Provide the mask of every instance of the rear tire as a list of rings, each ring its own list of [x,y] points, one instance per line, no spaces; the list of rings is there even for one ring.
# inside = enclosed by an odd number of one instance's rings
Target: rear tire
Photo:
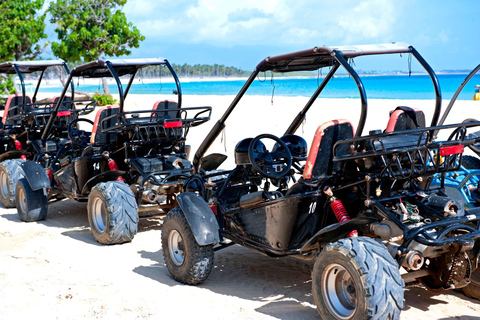
[[[22,221],[29,222],[36,221],[45,220],[48,212],[48,201],[43,189],[33,191],[26,178],[20,178],[17,183],[15,189],[16,195],[15,202],[17,209],[19,217]]]
[[[7,208],[11,208],[15,207],[15,196],[16,184],[19,179],[24,177],[23,171],[20,165],[26,160],[16,159],[6,160],[0,163],[0,202]]]
[[[163,225],[161,238],[163,255],[167,268],[175,280],[185,284],[196,285],[205,281],[211,273],[214,262],[214,258],[213,245],[208,245],[202,246],[198,244],[183,212],[180,207],[175,207],[166,215]]]
[[[480,159],[477,158],[477,157],[465,155],[462,158],[462,166],[466,169],[480,169]]]
[[[393,259],[384,246],[369,238],[361,237],[353,237],[340,240],[325,247],[316,259],[312,273],[312,291],[317,310],[322,319],[399,319],[405,302],[403,289],[404,283],[400,274],[397,262]]]
[[[89,225],[94,236],[97,241],[102,244],[119,244],[131,241],[137,232],[139,219],[135,197],[128,185],[122,182],[114,181],[104,182],[100,183],[93,187],[88,199],[88,206],[87,204]]]
[[[474,284],[476,283],[471,282],[468,286],[462,288],[463,293],[469,297],[475,299],[480,300],[480,285]]]

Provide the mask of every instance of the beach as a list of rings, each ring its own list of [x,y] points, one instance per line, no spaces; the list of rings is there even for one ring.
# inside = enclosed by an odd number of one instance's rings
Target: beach
[[[85,203],[64,200],[50,205],[47,220],[34,223],[24,223],[19,220],[16,209],[0,208],[0,320],[35,319],[229,319],[319,319],[311,293],[311,269],[314,263],[290,258],[271,258],[239,246],[233,246],[215,253],[214,268],[209,278],[199,286],[183,285],[172,279],[164,263],[160,242],[162,218],[153,217],[140,220],[138,233],[131,243],[111,246],[100,245],[94,239],[89,229]],[[245,96],[227,121],[225,131],[212,145],[206,154],[221,153],[229,156],[221,168],[230,169],[234,167],[234,146],[242,139],[265,133],[281,136],[298,113],[308,101],[308,97],[279,97],[263,96]],[[436,296],[422,287],[412,287],[405,290],[406,307],[400,319],[480,319],[480,301],[468,298],[459,291],[454,290]],[[318,126],[327,121],[335,119],[348,119],[356,130],[360,113],[360,103],[358,99],[319,99],[312,107],[304,124],[295,133],[304,137],[309,145]],[[399,106],[415,107],[424,111],[429,125],[434,111],[434,100],[414,100],[370,99],[364,133],[376,129],[385,130],[389,112]],[[183,95],[183,107],[213,106],[211,121],[191,129],[186,142],[193,147],[190,160],[205,136],[231,103],[233,96]],[[461,100],[454,108],[446,123],[457,123],[467,118],[480,117],[480,101]],[[126,102],[126,111],[150,110],[155,101],[172,98],[158,95],[129,95]],[[94,119],[94,112],[87,117]],[[449,101],[443,101],[444,109]]]

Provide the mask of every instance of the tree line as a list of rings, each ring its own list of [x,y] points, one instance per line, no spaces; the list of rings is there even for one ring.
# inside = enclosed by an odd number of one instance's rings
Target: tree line
[[[45,0],[0,0],[0,61],[11,61],[32,60],[38,57],[49,48],[55,57],[62,59],[67,62],[89,62],[104,56],[114,57],[130,55],[132,48],[138,48],[140,43],[145,38],[135,26],[127,20],[122,10],[128,0],[50,0],[47,10],[43,11]],[[45,31],[45,22],[47,18],[55,27],[54,31],[57,37],[57,42],[49,43]],[[6,83],[11,82],[11,77],[0,76],[0,89],[7,93],[12,91]],[[105,82],[104,88],[109,89]]]

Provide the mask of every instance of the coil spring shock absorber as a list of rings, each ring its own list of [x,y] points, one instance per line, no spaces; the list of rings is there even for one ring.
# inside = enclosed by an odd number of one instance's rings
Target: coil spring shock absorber
[[[331,189],[329,186],[325,186],[323,191],[327,196],[329,201],[331,202],[330,205],[336,217],[339,222],[344,222],[351,220],[341,200],[335,198]],[[358,234],[357,230],[352,230],[348,235],[348,237],[354,237],[358,236]]]
[[[102,154],[106,159],[108,163],[108,165],[111,171],[119,171],[118,165],[116,163],[114,159],[110,158],[109,153],[108,151],[104,151]],[[125,179],[121,176],[120,176],[115,180],[118,181],[125,181]]]
[[[20,141],[16,139],[16,135],[13,135],[11,136],[14,141],[15,149],[18,150],[23,150],[23,147],[21,141]],[[26,160],[26,155],[25,154],[21,155],[21,157],[22,160]]]

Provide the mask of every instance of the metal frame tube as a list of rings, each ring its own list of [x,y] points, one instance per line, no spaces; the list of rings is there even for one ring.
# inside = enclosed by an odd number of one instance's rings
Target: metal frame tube
[[[466,85],[475,74],[479,71],[480,71],[480,64],[470,72],[458,88],[450,101],[444,113],[439,121],[439,126],[443,125],[452,107],[459,95]],[[435,138],[437,137],[438,131],[436,131],[435,134]]]
[[[294,134],[304,119],[306,114],[315,101],[321,93],[325,87],[331,79],[340,66],[340,64],[335,64],[333,67],[316,90],[305,106],[292,122],[284,134]]]
[[[418,62],[422,65],[429,75],[433,83],[435,92],[435,110],[434,114],[432,118],[431,127],[437,126],[438,121],[441,111],[441,106],[442,100],[441,95],[441,91],[438,79],[435,73],[428,63],[427,63],[415,48],[410,47],[411,52]],[[431,132],[431,136],[433,137],[433,132]]]
[[[193,163],[194,172],[198,172],[200,167],[200,161],[203,156],[221,132],[225,127],[225,122],[231,113],[245,93],[258,74],[260,72],[256,69],[255,69],[232,102],[223,115],[217,122],[208,134],[207,136],[197,150],[194,156]]]
[[[70,84],[71,84],[72,80],[72,74],[69,74],[66,84],[63,89],[58,101],[53,110],[45,127],[42,133],[41,138],[42,142],[46,141],[46,139],[48,136],[53,125],[55,119],[57,115],[59,107],[60,107],[63,102],[66,93]]]
[[[171,73],[174,78],[176,84],[177,90],[177,98],[178,108],[181,108],[182,104],[182,93],[181,89],[180,82],[176,73],[173,68],[168,61],[169,60],[165,60],[165,63],[167,67]]]
[[[22,75],[17,65],[18,64],[14,64],[13,66],[16,72],[19,77],[21,83],[22,91],[22,105],[26,104],[25,103],[26,97],[26,92],[24,80]]]
[[[125,90],[124,97],[125,99],[130,89],[134,79],[139,69],[140,68],[136,69],[134,73],[132,73],[131,78],[130,76],[129,83],[128,82],[127,86]]]
[[[356,130],[355,137],[361,136],[364,128],[367,114],[367,98],[364,86],[359,76],[353,68],[349,65],[347,59],[346,61],[341,52],[334,50],[332,53],[332,55],[347,71],[354,80],[356,84],[359,91],[361,102],[361,112],[358,125]]]
[[[42,80],[46,69],[45,69],[43,70],[42,70],[41,74],[37,83],[37,84],[34,95],[32,99],[32,103],[35,103],[36,101],[36,97]]]
[[[110,61],[106,61],[106,65],[116,82],[119,91],[120,105],[120,112],[121,114],[124,110],[124,96],[123,87],[121,82]]]

